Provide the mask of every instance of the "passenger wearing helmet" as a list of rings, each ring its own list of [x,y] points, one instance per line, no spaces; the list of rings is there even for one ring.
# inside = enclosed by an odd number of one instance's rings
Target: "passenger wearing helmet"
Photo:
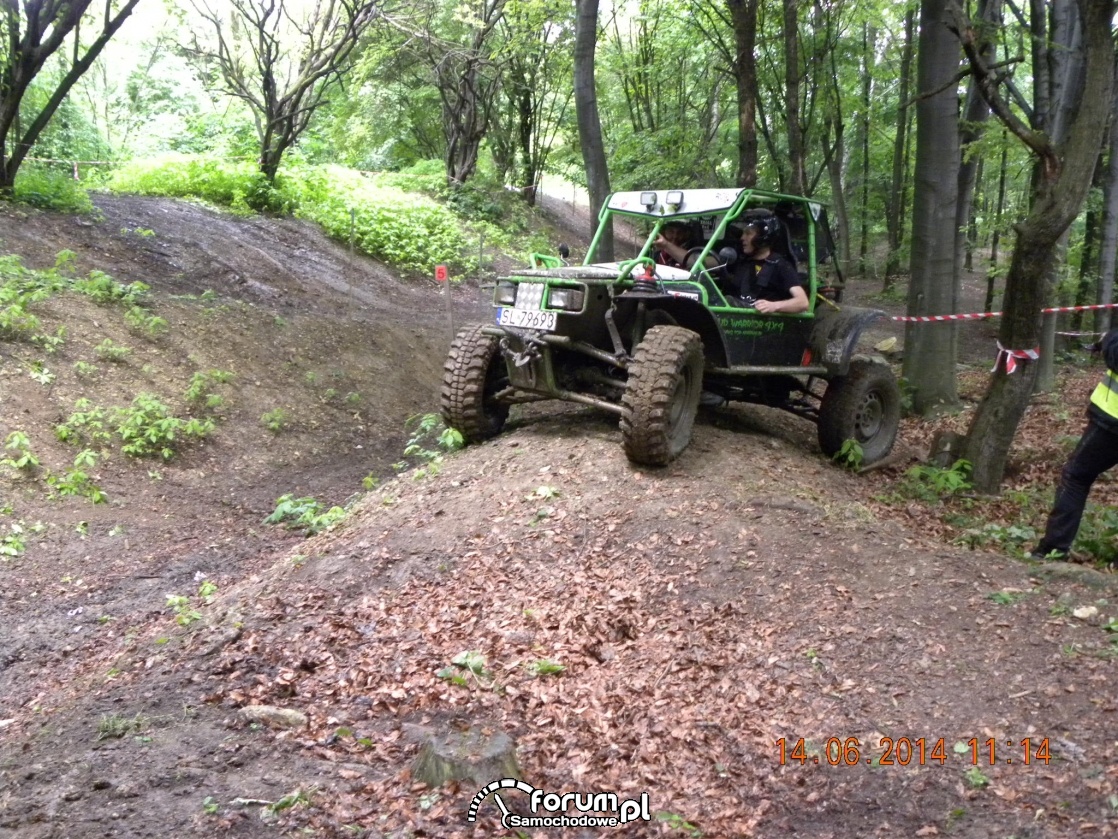
[[[781,231],[779,220],[772,214],[747,220],[741,236],[744,259],[739,262],[732,281],[735,287],[730,291],[747,305],[763,313],[780,313],[793,314],[807,311],[809,307],[808,297],[794,266],[773,250]]]

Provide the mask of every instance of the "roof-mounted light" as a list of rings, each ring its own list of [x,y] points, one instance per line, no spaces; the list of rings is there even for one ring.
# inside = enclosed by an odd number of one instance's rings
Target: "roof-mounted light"
[[[642,192],[640,196],[640,203],[650,212],[657,202],[657,193],[653,192]]]
[[[683,202],[683,192],[676,190],[667,192],[665,202],[672,211],[678,211]]]

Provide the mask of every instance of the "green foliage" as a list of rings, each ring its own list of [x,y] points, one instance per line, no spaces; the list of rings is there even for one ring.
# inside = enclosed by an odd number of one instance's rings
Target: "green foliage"
[[[244,213],[263,211],[282,213],[291,212],[295,207],[292,196],[284,186],[284,175],[279,176],[275,186],[271,185],[255,165],[247,161],[237,162],[185,155],[173,154],[156,158],[132,161],[115,170],[108,184],[111,191],[185,198],[197,198]]]
[[[493,678],[491,673],[486,668],[487,661],[485,657],[480,651],[468,650],[460,653],[452,658],[450,667],[443,668],[436,672],[437,677],[463,687],[468,686],[467,676],[472,677],[474,681],[480,684],[482,681],[491,682]]]
[[[124,346],[115,344],[111,339],[106,338],[94,348],[95,355],[101,360],[116,363],[122,363],[131,351],[131,348]]]
[[[39,533],[46,529],[40,521],[32,525],[28,525],[21,519],[20,521],[8,523],[8,532],[0,536],[0,558],[16,558],[25,552],[28,532]]]
[[[65,422],[55,426],[56,437],[63,442],[81,444],[88,446],[109,443],[111,435],[105,428],[107,420],[106,411],[102,408],[93,405],[88,399],[82,398],[75,403],[75,412],[70,415]]]
[[[531,662],[528,666],[529,672],[534,676],[558,675],[565,671],[566,667],[560,663],[549,659],[541,659]]]
[[[973,767],[964,772],[964,778],[969,786],[975,789],[981,789],[989,785],[990,779],[977,767]]]
[[[1074,547],[1094,557],[1099,563],[1118,564],[1118,511],[1111,507],[1091,504],[1086,509]]]
[[[290,418],[288,412],[281,408],[275,408],[264,413],[261,417],[261,423],[270,431],[274,434],[278,434],[284,430],[288,425]]]
[[[34,472],[40,465],[40,460],[30,451],[30,440],[24,432],[17,430],[10,433],[5,443],[5,449],[13,453],[9,456],[0,458],[0,466],[6,466],[21,473],[28,474]]]
[[[41,209],[82,214],[92,213],[94,209],[88,193],[79,181],[74,180],[71,173],[66,170],[33,163],[28,163],[21,166],[17,174],[13,191],[15,200]]]
[[[906,472],[900,486],[900,491],[906,496],[929,503],[970,490],[972,486],[969,479],[973,467],[968,460],[960,459],[948,469],[927,465],[914,466]]]
[[[834,453],[833,460],[840,465],[852,471],[856,471],[862,467],[864,456],[863,448],[857,440],[852,438],[844,441],[838,452]]]
[[[986,598],[992,602],[999,605],[1013,605],[1028,597],[1028,592],[1010,591],[998,591],[987,594]]]
[[[993,544],[1007,546],[1021,546],[1035,540],[1037,536],[1036,531],[1031,527],[1020,525],[1002,525],[994,522],[990,522],[979,527],[967,529],[960,536],[955,539],[956,543],[965,545],[972,548],[983,547]]]
[[[91,450],[85,449],[76,456],[73,467],[61,475],[51,474],[47,476],[47,483],[59,497],[75,496],[88,498],[93,504],[99,504],[107,501],[109,496],[94,482],[86,470],[95,467],[98,455]]]
[[[125,321],[132,330],[142,334],[152,340],[169,331],[169,325],[164,318],[150,314],[140,306],[134,306],[125,313]]]
[[[444,425],[439,414],[432,413],[421,415],[414,415],[406,420],[405,426],[412,434],[403,452],[405,457],[419,458],[423,465],[416,469],[414,476],[418,478],[437,474],[441,467],[444,453],[461,449],[465,444],[461,433]],[[406,463],[395,464],[399,469],[406,468]]]
[[[97,270],[92,270],[86,278],[73,280],[71,284],[74,290],[89,297],[99,305],[109,305],[119,303],[128,307],[136,306],[149,290],[149,286],[141,282],[125,284],[119,282],[109,275]]]
[[[295,498],[288,493],[277,499],[276,510],[264,519],[264,523],[273,524],[285,523],[289,529],[302,529],[308,535],[314,535],[328,528],[345,517],[346,513],[343,507],[335,506],[328,509],[312,497]]]
[[[102,714],[97,727],[97,740],[122,738],[132,732],[141,731],[148,722],[143,715],[138,713],[131,719],[115,713],[113,714]]]
[[[54,335],[49,335],[44,333],[33,335],[30,340],[48,354],[53,354],[59,350],[65,343],[66,333],[66,326],[59,326]]]
[[[192,377],[190,384],[184,394],[184,399],[192,405],[209,410],[214,410],[221,406],[224,401],[221,395],[213,391],[216,385],[232,382],[234,376],[233,372],[216,369],[212,369],[204,372],[200,371],[195,373]]]
[[[173,416],[170,409],[151,393],[141,393],[135,397],[129,408],[114,408],[112,414],[112,420],[116,425],[116,431],[122,442],[122,451],[133,457],[158,456],[165,460],[172,458],[178,445],[184,440],[205,438],[215,429],[215,423],[209,419],[184,419]]]

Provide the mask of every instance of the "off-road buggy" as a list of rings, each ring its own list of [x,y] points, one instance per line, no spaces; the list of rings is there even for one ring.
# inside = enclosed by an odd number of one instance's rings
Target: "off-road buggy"
[[[625,454],[635,463],[657,466],[672,461],[688,444],[701,396],[775,406],[816,421],[822,453],[831,457],[850,439],[857,441],[867,464],[887,455],[894,442],[900,414],[900,394],[891,369],[881,360],[853,354],[862,330],[883,312],[841,306],[841,276],[823,283],[819,266],[832,258],[834,249],[823,205],[808,199],[752,189],[700,189],[615,193],[608,199],[583,266],[567,266],[561,258],[533,254],[531,267],[495,283],[495,323],[462,329],[454,339],[446,362],[441,404],[443,420],[473,443],[500,433],[512,404],[553,398],[591,405],[619,416]],[[796,266],[811,303],[805,314],[764,314],[723,293],[724,281],[733,269],[740,226],[758,213],[770,213],[779,219],[780,239],[773,248]],[[662,226],[670,220],[685,220],[703,243],[688,254],[689,270],[657,265],[649,255]],[[649,231],[638,257],[619,263],[593,264],[604,230],[617,218]]]

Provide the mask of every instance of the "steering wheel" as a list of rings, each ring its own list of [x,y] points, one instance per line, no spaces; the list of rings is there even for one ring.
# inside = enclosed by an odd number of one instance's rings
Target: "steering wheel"
[[[689,248],[684,255],[683,265],[687,270],[691,270],[698,261],[704,249],[702,246]]]

